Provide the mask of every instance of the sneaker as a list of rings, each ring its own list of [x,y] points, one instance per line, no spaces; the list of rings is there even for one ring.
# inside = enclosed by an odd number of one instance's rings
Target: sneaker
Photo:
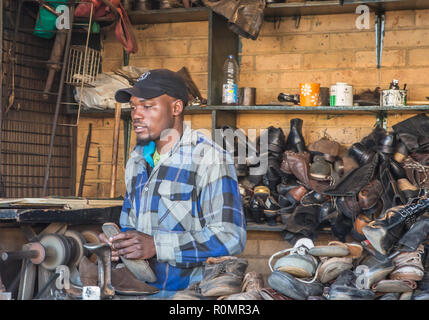
[[[424,271],[422,261],[422,256],[424,252],[424,248],[421,244],[416,251],[412,252],[403,252],[394,258],[393,261],[395,268],[390,275],[390,279],[399,280],[409,280],[418,281],[422,280],[424,275]]]
[[[307,253],[314,245],[311,239],[305,238],[300,238],[295,244],[293,248],[288,249],[280,251],[272,255],[269,260],[269,266],[271,271],[276,270],[280,271],[285,272],[293,276],[300,278],[309,278],[314,276],[318,264],[317,259]],[[271,265],[273,258],[279,255],[283,254],[289,252],[289,254],[277,260],[273,268]]]

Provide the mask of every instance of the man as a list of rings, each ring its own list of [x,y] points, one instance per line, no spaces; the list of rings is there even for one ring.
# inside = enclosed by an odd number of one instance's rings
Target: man
[[[155,259],[154,270],[157,280],[149,284],[158,288],[165,297],[185,288],[190,284],[201,280],[204,262],[208,257],[212,257],[238,254],[244,249],[246,238],[245,222],[235,169],[229,154],[208,138],[184,125],[184,109],[188,100],[187,88],[183,79],[176,73],[166,69],[155,69],[143,74],[132,88],[117,91],[115,98],[120,103],[130,103],[132,120],[138,143],[131,154],[126,166],[125,178],[126,190],[124,202],[120,218],[121,233],[109,239],[102,234],[100,238],[112,246],[112,260],[117,261],[120,255],[129,259]]]

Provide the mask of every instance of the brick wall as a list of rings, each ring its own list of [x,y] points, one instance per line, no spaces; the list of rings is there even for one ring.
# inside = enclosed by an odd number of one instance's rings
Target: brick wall
[[[376,68],[374,17],[371,13],[370,30],[358,30],[355,26],[356,14],[313,16],[302,17],[297,29],[293,18],[285,18],[276,29],[273,23],[265,22],[259,37],[256,41],[241,38],[241,49],[239,60],[241,67],[240,86],[257,87],[257,104],[266,104],[277,101],[278,92],[297,93],[300,82],[319,82],[323,87],[339,82],[349,82],[358,93],[368,88],[373,89],[377,86],[385,89],[393,78],[399,79],[401,84],[407,83],[409,91],[409,100],[424,100],[429,94],[429,79],[426,75],[429,71],[429,10],[386,12],[386,30],[381,69]],[[183,66],[188,67],[193,78],[203,95],[207,96],[208,22],[192,22],[188,23],[162,24],[136,27],[139,41],[139,52],[130,59],[130,65],[153,68],[169,68],[177,71]],[[375,116],[362,114],[333,115],[242,113],[237,116],[237,126],[244,129],[265,128],[271,125],[281,127],[288,134],[290,118],[298,117],[304,120],[303,134],[308,144],[325,135],[335,139],[346,147],[370,133],[375,123]],[[113,133],[112,119],[83,118],[80,123],[77,172],[79,181],[80,166],[88,122],[94,122],[93,131],[99,142],[98,147],[103,154],[104,176],[86,180],[94,186],[84,189],[84,195],[101,197],[108,196],[109,181],[105,177],[106,172],[110,172],[111,144]],[[241,255],[250,261],[249,270],[263,272],[265,280],[269,272],[267,263],[270,255],[289,246],[278,233],[249,231],[246,249]],[[112,33],[104,39],[103,71],[111,71],[123,64],[122,49]],[[191,121],[193,128],[211,129],[211,115],[187,115],[185,120]],[[117,196],[123,193],[123,141],[121,129],[118,180]],[[411,116],[410,114],[389,115],[388,127]],[[98,169],[98,164],[90,160],[88,167]],[[319,239],[320,243],[326,243],[329,239],[324,236]]]

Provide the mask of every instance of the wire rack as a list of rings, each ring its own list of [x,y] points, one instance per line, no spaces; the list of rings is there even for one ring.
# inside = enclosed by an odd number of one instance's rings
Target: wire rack
[[[85,86],[93,86],[96,80],[98,73],[100,65],[101,59],[101,55],[99,51],[85,46],[74,45],[70,47],[69,58],[67,72],[65,82],[68,84],[75,86],[79,86],[83,84]]]

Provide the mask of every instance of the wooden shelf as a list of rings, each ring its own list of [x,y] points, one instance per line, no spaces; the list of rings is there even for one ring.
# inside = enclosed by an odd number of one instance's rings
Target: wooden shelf
[[[196,7],[194,8],[175,8],[159,10],[137,11],[129,11],[128,15],[132,24],[136,25],[141,24],[153,24],[164,23],[183,22],[204,21],[208,21],[209,13],[209,9],[205,7]]]
[[[429,112],[429,105],[415,105],[400,107],[361,106],[341,107],[326,106],[310,107],[284,105],[258,105],[256,106],[217,106],[193,107],[189,109],[189,113],[208,112],[215,110],[222,111],[228,111],[242,113],[252,112],[271,113],[308,113],[312,114],[323,113],[337,113],[341,114],[348,113],[366,113],[370,114],[383,112],[390,113],[406,113],[425,112]]]
[[[210,114],[214,111],[225,111],[239,113],[246,113],[250,112],[259,113],[279,113],[326,114],[345,114],[352,113],[369,114],[386,113],[390,114],[401,113],[408,113],[429,112],[429,105],[413,105],[401,107],[360,106],[342,107],[325,106],[313,107],[309,107],[285,105],[259,105],[255,106],[187,106],[184,113],[188,115],[197,114]],[[111,109],[99,110],[90,110],[81,110],[81,115],[101,117],[110,117],[114,115],[115,110]],[[127,116],[131,113],[129,108],[122,110],[122,116]],[[68,108],[68,114],[77,114],[77,109]]]
[[[308,1],[304,3],[278,3],[268,4],[264,11],[264,15],[267,17],[280,16],[295,16],[335,14],[354,13],[357,7],[362,4],[368,5],[371,11],[378,10],[387,11],[404,10],[429,9],[429,1],[423,0],[345,0],[342,6],[339,4],[339,0],[333,0],[331,1]]]
[[[258,223],[251,222],[247,222],[246,229],[248,231],[260,231],[279,232],[284,231],[285,227],[285,225],[278,223],[274,226],[271,226],[265,223],[258,224]]]
[[[339,0],[330,0],[328,1],[315,1],[283,3],[276,3],[268,4],[264,10],[264,17],[278,17],[332,14],[355,13],[357,5],[365,4],[369,6],[371,10],[393,11],[396,10],[406,10],[429,9],[429,1],[425,0],[346,0],[342,7]],[[159,10],[137,11],[129,11],[128,13],[131,23],[136,25],[141,24],[151,24],[180,22],[203,21],[207,21],[209,16],[210,9],[206,7],[197,7],[193,8],[176,8]]]

